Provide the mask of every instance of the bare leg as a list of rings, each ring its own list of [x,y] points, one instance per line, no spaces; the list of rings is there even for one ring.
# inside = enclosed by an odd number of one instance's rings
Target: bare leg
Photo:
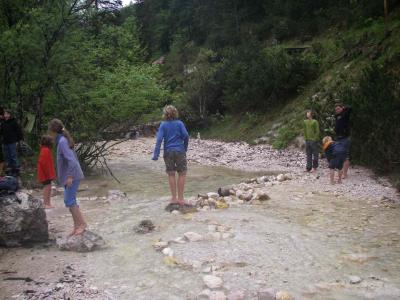
[[[333,169],[328,170],[330,171],[330,182],[332,185],[335,184],[334,178],[335,170]]]
[[[172,199],[171,197],[171,202],[174,203],[178,202],[177,201],[177,191],[176,183],[175,172],[168,173],[168,177],[169,185],[171,193]]]
[[[338,183],[341,184],[342,183],[343,169],[341,170],[339,170],[338,175]]]
[[[350,163],[349,159],[346,159],[343,165],[343,177],[342,177],[343,179],[347,178],[348,174],[348,168],[349,170]]]
[[[49,185],[45,185],[43,191],[43,197],[45,209],[53,208],[53,207],[50,202],[51,198],[51,184],[47,184]]]
[[[178,202],[183,204],[184,202],[184,189],[186,177],[186,173],[180,173],[178,177]]]
[[[74,206],[70,208],[71,213],[74,219],[77,223],[75,228],[74,235],[78,235],[83,233],[85,230],[87,226],[79,207],[76,205],[74,205]]]
[[[70,236],[74,235],[78,227],[78,221],[76,215],[73,210],[73,209],[76,206],[69,208],[71,214],[73,219],[74,227],[74,228],[69,235]]]

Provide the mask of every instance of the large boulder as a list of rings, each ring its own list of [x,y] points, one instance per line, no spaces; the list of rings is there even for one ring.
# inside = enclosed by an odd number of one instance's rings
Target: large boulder
[[[42,202],[38,199],[22,191],[14,193],[0,195],[0,246],[13,247],[34,242],[44,242],[48,240],[48,224],[45,211]]]

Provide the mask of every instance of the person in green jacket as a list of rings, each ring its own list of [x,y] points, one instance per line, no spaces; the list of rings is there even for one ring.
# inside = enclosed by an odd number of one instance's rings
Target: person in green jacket
[[[304,136],[306,144],[306,151],[307,161],[306,172],[316,172],[318,167],[319,151],[319,146],[318,142],[320,133],[318,121],[314,119],[314,114],[310,109],[306,114],[306,120],[304,120]]]

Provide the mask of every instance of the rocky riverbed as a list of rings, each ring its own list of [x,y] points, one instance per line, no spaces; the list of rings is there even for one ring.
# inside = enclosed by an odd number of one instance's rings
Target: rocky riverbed
[[[400,237],[397,230],[400,225],[398,195],[385,179],[377,178],[365,168],[352,168],[349,179],[342,185],[330,186],[324,166],[317,174],[303,173],[304,154],[295,150],[277,151],[267,146],[251,147],[242,143],[225,143],[213,141],[193,140],[190,145],[187,199],[196,206],[195,210],[165,210],[168,200],[168,189],[162,160],[156,162],[150,161],[154,139],[139,139],[118,144],[110,155],[110,165],[122,183],[118,184],[107,176],[91,176],[83,183],[79,195],[80,204],[91,229],[105,239],[105,246],[91,253],[61,252],[54,241],[70,231],[71,217],[63,206],[61,194],[52,198],[56,208],[46,212],[49,225],[50,242],[29,248],[3,249],[0,258],[0,299],[271,299],[390,299],[400,299]]]

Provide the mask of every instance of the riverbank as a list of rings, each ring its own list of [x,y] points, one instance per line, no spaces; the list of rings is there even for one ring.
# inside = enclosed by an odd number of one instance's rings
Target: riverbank
[[[85,254],[58,251],[54,242],[55,238],[65,235],[70,229],[72,221],[62,202],[62,194],[52,198],[56,208],[48,212],[51,241],[47,245],[4,250],[0,258],[0,299],[43,299],[47,297],[62,298],[71,294],[73,299],[220,299],[232,294],[243,295],[242,299],[259,299],[265,290],[287,290],[296,299],[314,300],[319,299],[341,300],[380,299],[398,299],[400,295],[400,237],[397,230],[400,225],[398,198],[394,189],[383,179],[377,179],[366,168],[352,168],[349,179],[342,185],[329,186],[325,167],[313,175],[303,172],[304,155],[296,150],[277,151],[267,146],[249,146],[243,143],[224,143],[216,141],[191,140],[189,154],[189,169],[186,193],[189,200],[199,195],[217,191],[218,187],[226,185],[238,186],[242,182],[265,175],[270,179],[280,173],[290,174],[291,180],[280,181],[275,180],[257,184],[267,191],[270,200],[249,204],[236,202],[224,209],[205,209],[193,214],[167,213],[164,208],[168,202],[169,195],[162,158],[157,162],[150,161],[155,139],[141,139],[127,141],[114,147],[110,155],[110,165],[122,184],[117,183],[107,176],[88,177],[82,184],[79,194],[79,202],[92,231],[101,235],[108,245],[103,249]],[[153,232],[143,235],[134,233],[135,226],[144,219],[151,219],[156,226]],[[203,280],[208,274],[217,277],[223,281],[218,289],[208,289]],[[108,197],[109,191],[116,189],[126,192],[126,199],[113,199]],[[166,242],[170,250],[160,253],[152,245],[160,241]],[[27,280],[6,280],[7,277],[30,278]],[[191,231],[202,237],[194,242]]]

